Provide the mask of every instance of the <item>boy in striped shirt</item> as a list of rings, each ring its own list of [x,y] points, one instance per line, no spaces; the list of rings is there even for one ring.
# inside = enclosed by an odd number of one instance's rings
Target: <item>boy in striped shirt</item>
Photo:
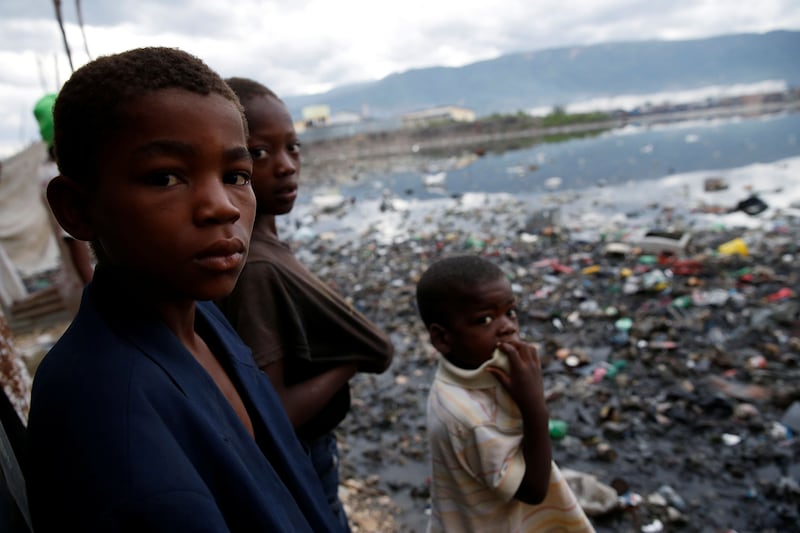
[[[520,339],[515,300],[510,283],[501,268],[479,256],[463,255],[443,259],[433,264],[419,280],[416,294],[419,313],[441,358],[428,398],[427,426],[432,460],[432,511],[429,532],[482,532],[495,530],[506,532],[554,532],[585,533],[594,529],[552,459],[540,363],[535,348]]]

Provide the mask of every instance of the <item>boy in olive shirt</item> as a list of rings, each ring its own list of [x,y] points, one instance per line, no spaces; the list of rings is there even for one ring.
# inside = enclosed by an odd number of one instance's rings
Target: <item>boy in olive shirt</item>
[[[253,188],[258,202],[250,252],[241,276],[233,292],[219,304],[244,341],[251,347],[257,364],[270,378],[323,484],[328,502],[344,528],[349,528],[347,518],[338,496],[338,453],[334,430],[350,410],[350,393],[348,382],[357,371],[378,373],[387,370],[393,355],[393,347],[388,336],[297,260],[290,246],[279,238],[275,217],[291,212],[297,197],[301,164],[300,145],[290,114],[281,100],[268,88],[252,79],[232,78],[226,81],[237,94],[244,108],[249,127],[248,147],[253,157]]]

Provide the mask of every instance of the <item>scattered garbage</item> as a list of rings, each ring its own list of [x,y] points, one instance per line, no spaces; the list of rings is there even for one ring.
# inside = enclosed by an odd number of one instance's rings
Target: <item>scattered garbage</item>
[[[447,173],[443,171],[434,173],[422,175],[422,182],[424,186],[429,188],[436,187],[443,187],[446,182]]]
[[[599,481],[596,476],[578,471],[568,468],[561,468],[561,473],[575,495],[579,503],[586,514],[591,517],[604,515],[618,508],[619,504],[619,499],[616,491],[610,486]]]
[[[563,228],[563,221],[560,209],[556,208],[545,208],[536,210],[529,215],[525,223],[524,229],[527,233],[531,234],[552,235],[560,232]]]
[[[381,203],[396,205],[390,192],[370,203],[361,199],[347,208],[297,225],[297,253],[311,269],[350,298],[352,305],[389,331],[398,355],[385,375],[357,375],[352,381],[353,408],[338,429],[343,481],[377,478],[365,491],[390,499],[410,531],[424,529],[429,496],[429,470],[424,411],[437,357],[417,316],[414,301],[415,282],[430,262],[447,254],[472,253],[488,256],[506,272],[518,303],[521,335],[537,344],[546,390],[553,457],[562,469],[572,469],[614,489],[603,492],[608,508],[591,517],[598,533],[622,531],[790,531],[800,520],[796,488],[800,471],[800,276],[795,265],[800,249],[800,216],[772,209],[754,221],[745,213],[695,213],[693,205],[656,205],[623,213],[611,203],[608,216],[593,218],[571,208],[569,192],[550,191],[550,202],[506,195],[469,194],[426,203],[406,197],[404,209],[380,209]]]
[[[338,192],[327,192],[314,195],[312,198],[312,204],[322,213],[334,213],[340,210],[348,203],[348,199]]]
[[[758,195],[752,195],[737,203],[733,211],[741,211],[751,216],[755,216],[760,214],[766,210],[768,206]]]
[[[722,177],[708,177],[704,182],[704,190],[707,192],[712,192],[724,190],[728,189],[729,186],[726,180]]]
[[[604,253],[606,256],[617,257],[624,257],[628,255],[632,252],[632,247],[630,244],[615,242],[606,245]]]
[[[560,187],[562,183],[562,178],[557,176],[552,177],[548,178],[544,181],[544,185],[546,189],[554,190]]]
[[[669,232],[652,230],[647,232],[642,239],[638,242],[638,246],[644,254],[653,254],[657,255],[662,253],[667,252],[675,256],[681,256],[685,255],[686,248],[692,237],[691,232]]]
[[[749,255],[749,249],[745,240],[741,237],[737,237],[718,246],[717,251],[723,255],[737,255],[745,257]]]
[[[568,427],[567,423],[561,420],[550,419],[548,422],[549,433],[552,439],[560,439],[565,437],[567,433]]]
[[[722,441],[728,446],[735,446],[739,444],[742,440],[741,436],[728,433],[724,433],[722,436]]]
[[[796,434],[800,434],[800,401],[794,401],[781,418],[780,422],[790,429]]]
[[[664,530],[664,526],[661,520],[655,519],[654,521],[648,524],[641,527],[642,533],[658,533]]]

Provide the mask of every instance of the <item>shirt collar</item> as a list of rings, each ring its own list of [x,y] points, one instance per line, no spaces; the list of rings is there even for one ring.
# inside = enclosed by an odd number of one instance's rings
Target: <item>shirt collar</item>
[[[507,372],[509,371],[508,357],[499,350],[495,350],[493,356],[478,367],[474,369],[465,369],[455,366],[442,356],[439,357],[439,363],[437,371],[437,377],[446,382],[466,388],[471,388],[475,389],[493,387],[499,383],[494,376],[486,370],[487,367],[492,366],[500,368]]]

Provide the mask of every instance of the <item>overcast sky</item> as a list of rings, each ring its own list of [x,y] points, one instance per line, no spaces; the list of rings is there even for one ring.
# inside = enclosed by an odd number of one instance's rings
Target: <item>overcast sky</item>
[[[92,57],[142,46],[169,46],[181,48],[199,56],[225,77],[235,75],[256,78],[283,96],[317,93],[348,83],[376,80],[396,72],[427,66],[458,66],[512,52],[615,41],[654,39],[686,39],[733,33],[800,29],[800,0],[761,0],[757,2],[735,2],[728,0],[440,0],[285,0],[85,0],[81,1],[88,49]],[[0,157],[7,157],[39,137],[31,112],[34,102],[45,92],[56,91],[71,73],[51,0],[0,0]],[[74,0],[61,0],[75,69],[89,60],[78,24]]]

